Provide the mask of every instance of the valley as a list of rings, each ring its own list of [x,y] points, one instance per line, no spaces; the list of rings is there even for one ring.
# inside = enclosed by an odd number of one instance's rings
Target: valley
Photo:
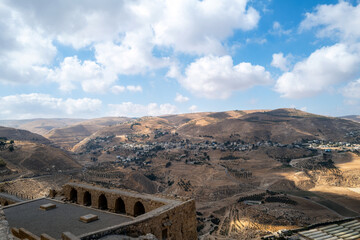
[[[184,114],[133,119],[127,118],[106,118],[90,120],[78,120],[57,125],[49,131],[39,131],[43,136],[28,131],[11,128],[0,128],[0,136],[14,141],[14,151],[0,150],[0,160],[6,164],[0,168],[1,178],[0,188],[2,192],[13,194],[16,192],[25,199],[42,196],[47,193],[44,189],[54,188],[58,189],[69,180],[76,180],[108,187],[123,188],[151,194],[160,193],[170,195],[191,197],[196,200],[199,239],[247,239],[256,238],[283,229],[291,229],[315,223],[340,219],[360,215],[360,123],[350,120],[321,116],[293,109],[277,109],[275,110],[231,111],[225,112]]]

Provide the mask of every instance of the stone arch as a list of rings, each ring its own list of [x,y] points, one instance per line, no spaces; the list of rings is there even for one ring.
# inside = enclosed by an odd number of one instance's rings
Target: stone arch
[[[98,202],[98,208],[104,210],[108,209],[107,199],[105,195],[103,194],[102,193],[99,197]]]
[[[141,215],[145,213],[145,209],[143,204],[139,201],[135,203],[134,208],[134,215],[135,217]]]
[[[8,201],[5,201],[4,204],[4,206],[8,206],[9,205]]]
[[[116,199],[115,206],[115,212],[117,213],[121,213],[126,214],[125,205],[125,204],[121,197],[120,197]]]
[[[77,190],[74,188],[72,188],[70,192],[70,201],[76,203],[77,203]]]
[[[92,205],[92,201],[90,192],[88,191],[86,191],[83,196],[83,204],[86,206],[90,206]]]

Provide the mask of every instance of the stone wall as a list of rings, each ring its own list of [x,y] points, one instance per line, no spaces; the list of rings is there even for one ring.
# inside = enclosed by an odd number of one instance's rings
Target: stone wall
[[[11,231],[13,235],[14,236],[18,239],[23,240],[57,240],[53,238],[46,234],[41,234],[40,237],[30,232],[23,228],[18,229],[16,228],[11,228]],[[66,232],[62,234],[62,239],[65,240],[79,240],[77,237],[72,235],[71,233]]]
[[[191,200],[175,207],[167,211],[163,212],[156,216],[149,217],[149,218],[141,222],[132,224],[125,227],[123,231],[130,235],[139,231],[140,229],[141,234],[152,233],[159,239],[189,240],[193,240],[197,239],[197,223],[196,216],[195,201]]]
[[[138,237],[150,233],[155,235],[159,239],[184,240],[197,240],[197,226],[195,202],[193,199],[168,208],[165,206],[155,210],[138,218],[133,221],[117,226],[111,227],[100,231],[87,234],[78,237],[82,240],[98,239],[106,235],[117,234],[133,237]]]

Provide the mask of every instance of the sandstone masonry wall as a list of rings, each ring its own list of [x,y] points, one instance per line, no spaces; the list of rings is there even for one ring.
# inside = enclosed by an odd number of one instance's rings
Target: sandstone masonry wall
[[[89,185],[81,184],[70,183],[63,187],[63,191],[66,199],[71,200],[73,196],[72,196],[71,191],[76,191],[76,202],[81,205],[86,205],[85,199],[86,200],[85,194],[87,191],[91,198],[91,207],[97,208],[101,208],[101,203],[99,200],[101,195],[106,197],[108,211],[116,212],[116,201],[120,198],[124,202],[125,208],[125,213],[132,216],[135,216],[134,208],[136,203],[139,202],[143,205],[145,209],[145,213],[165,205],[165,202],[156,201],[150,197],[146,197],[146,195],[138,194],[119,190],[113,189],[107,189],[95,187]]]
[[[194,200],[190,200],[169,208],[165,206],[150,213],[144,215],[130,222],[91,233],[80,236],[78,237],[82,240],[86,240],[97,239],[110,234],[119,234],[136,237],[150,233],[155,235],[159,239],[184,240],[197,240],[197,234],[196,225],[197,227],[195,202]]]

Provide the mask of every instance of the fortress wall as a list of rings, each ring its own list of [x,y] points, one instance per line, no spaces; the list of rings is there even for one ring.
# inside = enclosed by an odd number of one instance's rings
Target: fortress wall
[[[197,233],[196,226],[197,228],[195,201],[194,200],[190,200],[178,204],[170,208],[162,207],[149,213],[139,217],[133,221],[120,225],[112,227],[95,232],[80,236],[78,237],[83,240],[97,239],[107,235],[116,234],[123,234],[129,236],[136,237],[150,233],[154,234],[159,239],[188,240],[197,240]]]

